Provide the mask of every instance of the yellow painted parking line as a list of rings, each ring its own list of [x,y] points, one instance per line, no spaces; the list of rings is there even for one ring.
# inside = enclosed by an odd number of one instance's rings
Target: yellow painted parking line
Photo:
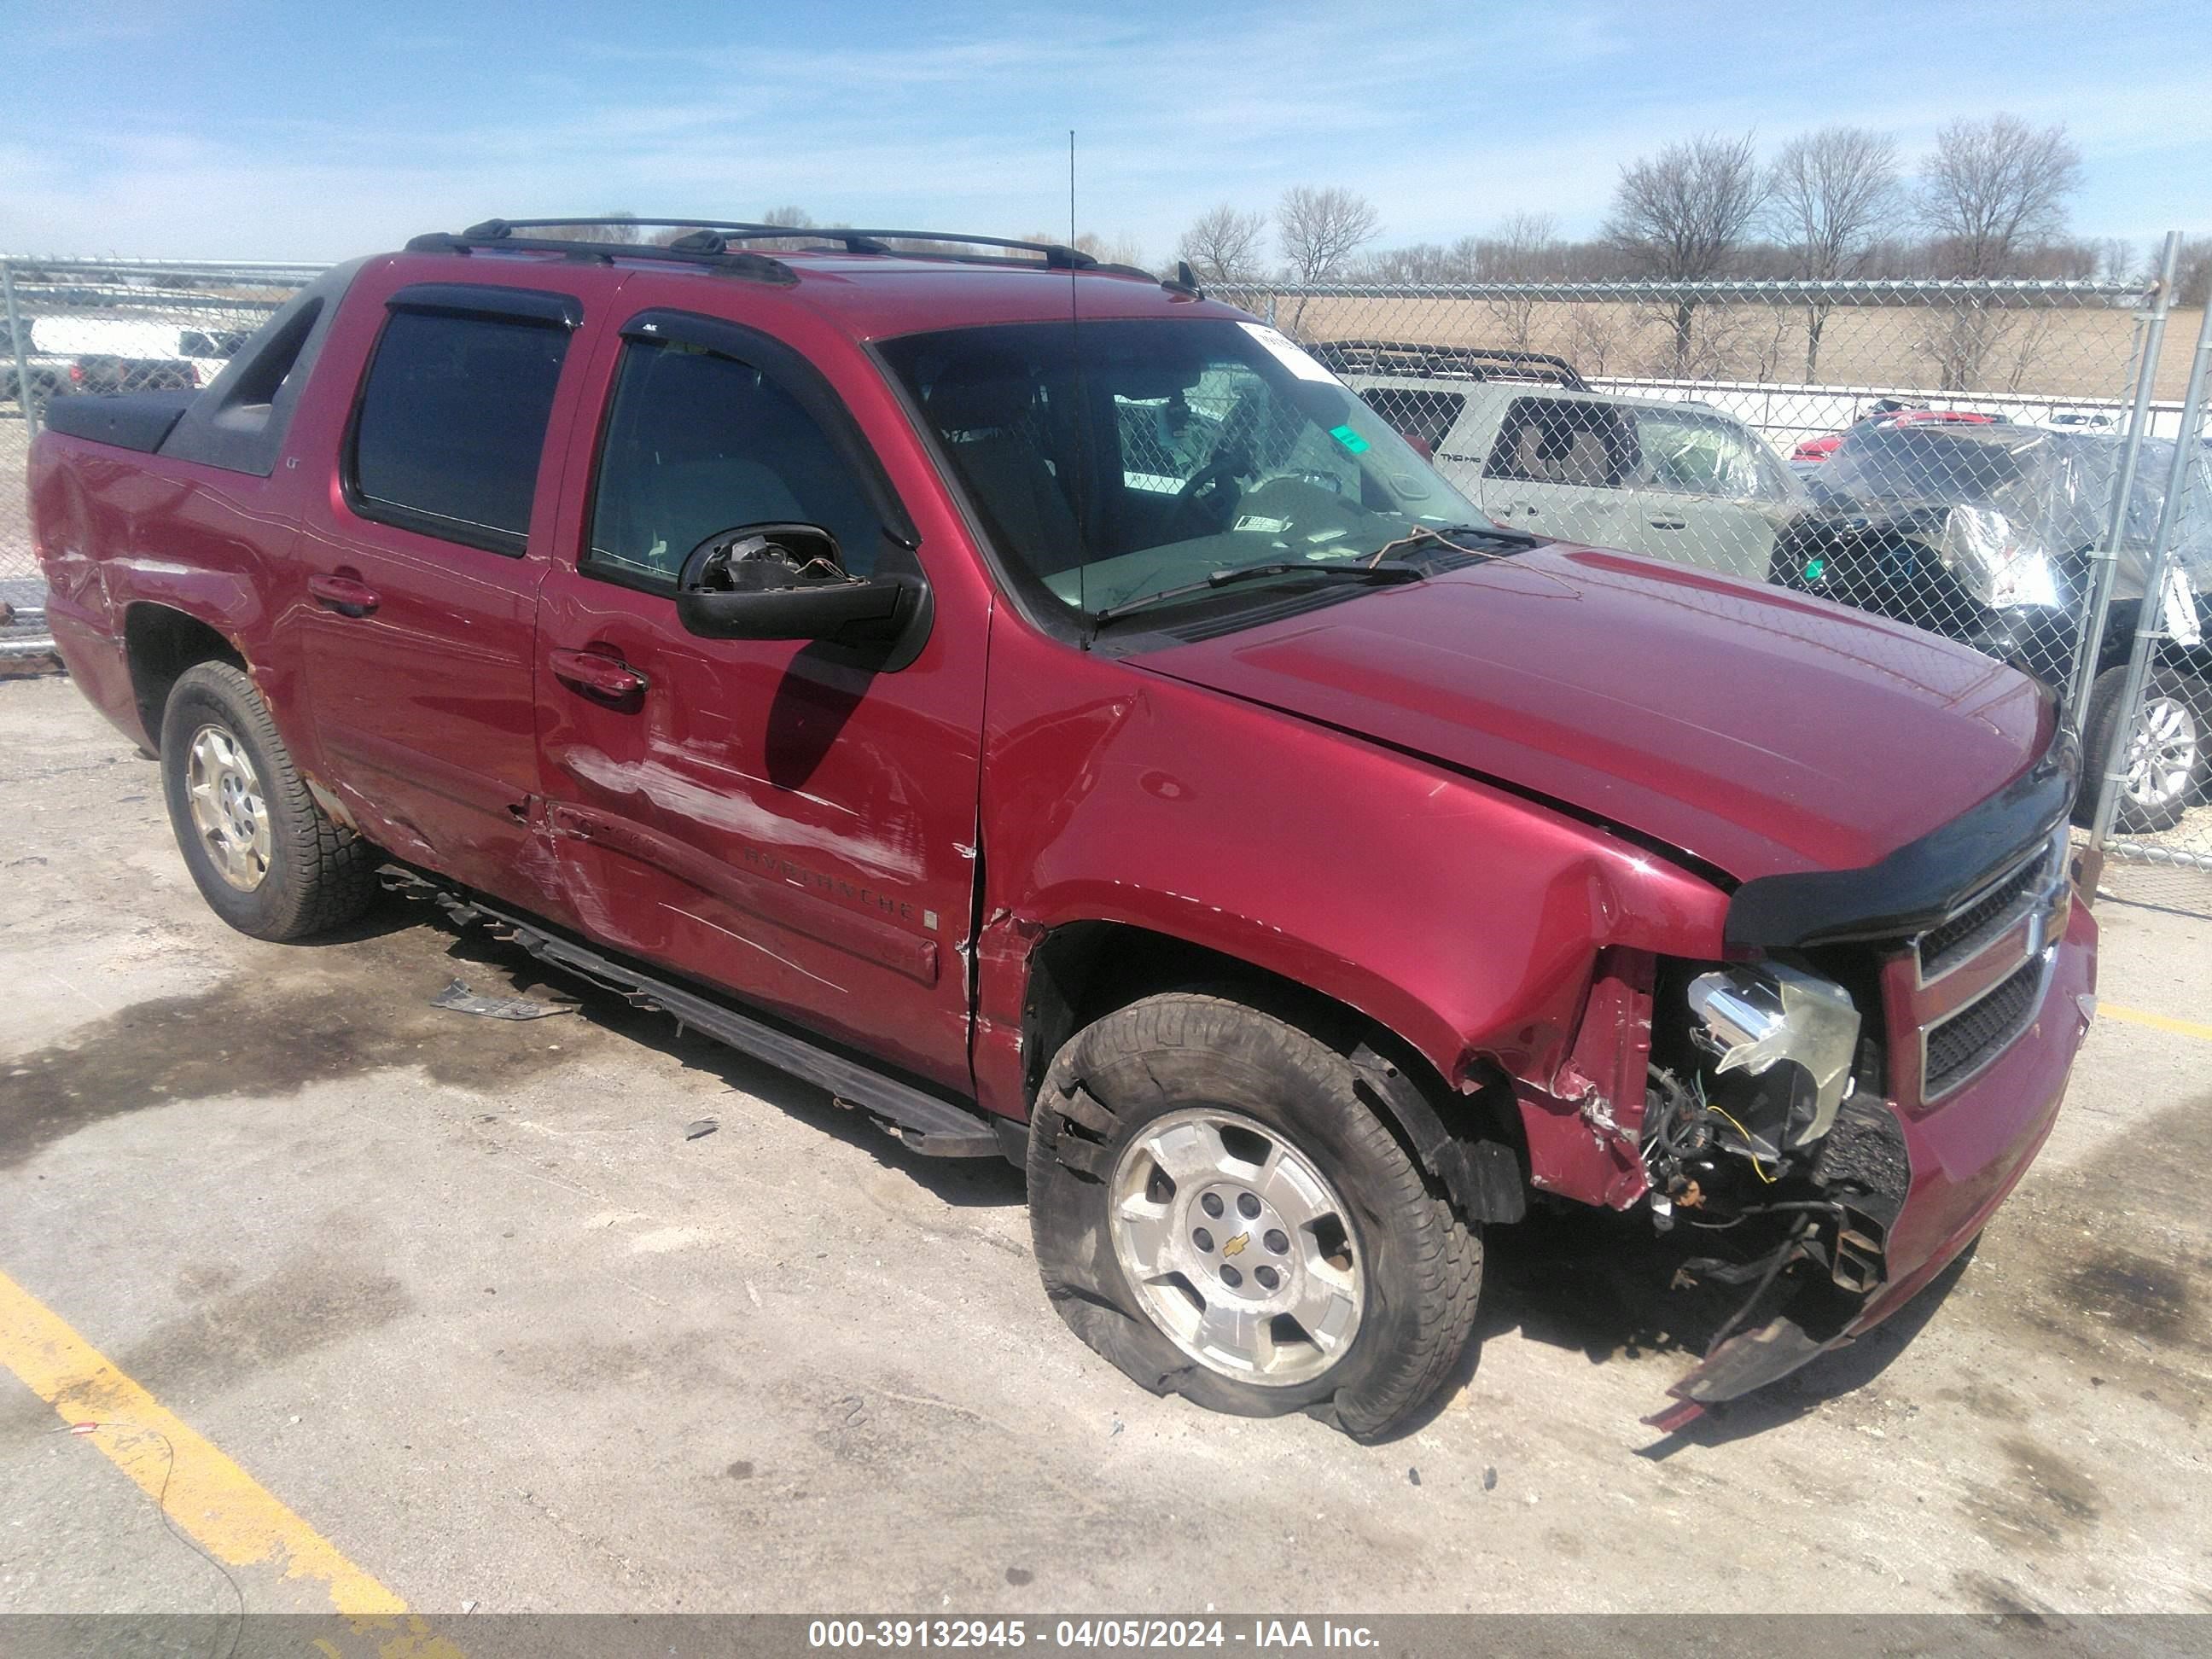
[[[67,1425],[84,1428],[83,1436],[165,1510],[172,1521],[210,1555],[229,1566],[276,1565],[286,1577],[320,1583],[337,1613],[353,1615],[398,1615],[406,1611],[401,1598],[343,1554],[331,1541],[110,1362],[56,1314],[0,1273],[0,1362],[49,1404]]]
[[[2212,1024],[2189,1021],[2106,1002],[2100,1002],[2097,1012],[2100,1015],[2128,1023],[2206,1041],[2212,1041]]]

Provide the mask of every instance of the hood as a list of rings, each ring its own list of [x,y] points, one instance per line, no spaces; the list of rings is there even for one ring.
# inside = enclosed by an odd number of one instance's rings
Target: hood
[[[1959,644],[1823,600],[1635,556],[1554,544],[1401,587],[1368,592],[1313,613],[1133,658],[1143,667],[1423,755],[1660,841],[1741,878],[1869,865],[1996,793],[2041,753],[2055,720],[2048,698],[2027,677]]]

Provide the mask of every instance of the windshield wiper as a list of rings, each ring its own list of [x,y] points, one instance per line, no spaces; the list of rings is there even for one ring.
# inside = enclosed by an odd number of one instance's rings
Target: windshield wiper
[[[1160,603],[1261,578],[1294,574],[1314,579],[1376,585],[1395,585],[1423,580],[1426,574],[1413,565],[1395,562],[1370,564],[1323,565],[1301,562],[1276,562],[1214,570],[1202,580],[1170,586],[1106,607],[1094,615],[1094,625],[1100,625],[1138,610]]]

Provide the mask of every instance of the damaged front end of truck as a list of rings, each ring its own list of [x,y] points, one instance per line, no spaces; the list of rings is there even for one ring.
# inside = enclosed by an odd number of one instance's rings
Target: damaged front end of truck
[[[1543,1103],[1572,1103],[1578,1127],[1603,1146],[1614,1170],[1602,1200],[1613,1208],[1644,1207],[1659,1231],[1710,1238],[1711,1249],[1680,1261],[1674,1279],[1740,1292],[1696,1366],[1670,1389],[1673,1403],[1644,1420],[1669,1432],[1848,1342],[1901,1306],[1971,1243],[2042,1145],[2094,1006],[2094,923],[2075,898],[2067,820],[2079,772],[2075,744],[2062,734],[2037,763],[1990,800],[1868,869],[1754,878],[1730,896],[1724,961],[1694,963],[1607,952],[1574,1050]]]

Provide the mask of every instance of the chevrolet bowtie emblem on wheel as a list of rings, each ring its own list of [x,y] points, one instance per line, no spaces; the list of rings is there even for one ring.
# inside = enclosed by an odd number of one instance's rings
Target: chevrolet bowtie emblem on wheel
[[[1248,1243],[1249,1237],[1249,1232],[1241,1234],[1224,1243],[1221,1249],[1224,1256],[1233,1257],[1241,1254]]]

